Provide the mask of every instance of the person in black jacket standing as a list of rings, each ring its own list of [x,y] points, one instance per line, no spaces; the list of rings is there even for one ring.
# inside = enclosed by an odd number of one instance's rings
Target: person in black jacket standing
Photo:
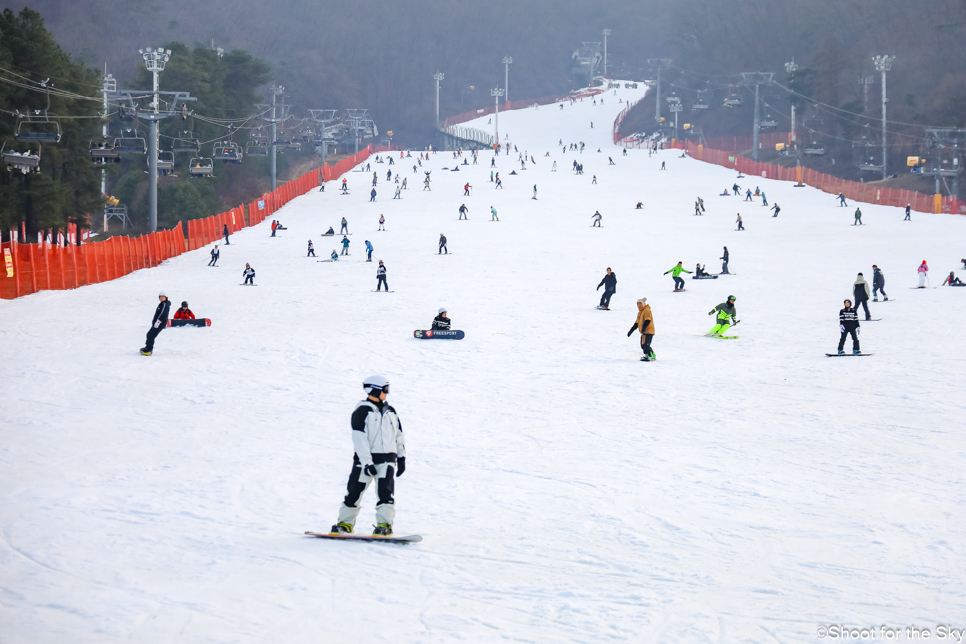
[[[838,355],[846,355],[843,349],[847,336],[851,334],[853,347],[853,355],[859,355],[861,352],[858,337],[860,330],[860,326],[858,316],[856,310],[852,308],[852,302],[847,299],[844,302],[844,307],[840,312],[840,330],[841,334],[838,346]]]
[[[167,298],[165,292],[160,292],[159,297],[160,301],[156,309],[150,330],[147,333],[145,345],[140,351],[141,355],[152,356],[154,343],[157,336],[167,325],[170,308],[170,303]]]
[[[616,293],[616,274],[613,273],[609,266],[606,270],[607,273],[598,286],[597,289],[598,291],[602,285],[606,288],[601,298],[600,303],[597,308],[604,310],[609,310],[609,303],[612,295]]]

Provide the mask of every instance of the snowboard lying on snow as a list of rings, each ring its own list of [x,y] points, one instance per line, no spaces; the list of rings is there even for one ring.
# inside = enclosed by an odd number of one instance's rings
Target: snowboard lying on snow
[[[465,337],[464,331],[460,330],[414,330],[414,338],[421,339],[443,339],[460,340]]]
[[[186,326],[205,327],[211,327],[211,319],[202,318],[200,319],[168,319],[166,327],[182,327]]]

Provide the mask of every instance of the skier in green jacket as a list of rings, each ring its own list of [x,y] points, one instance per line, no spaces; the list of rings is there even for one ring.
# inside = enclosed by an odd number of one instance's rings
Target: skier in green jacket
[[[737,324],[741,320],[736,319],[736,310],[734,304],[736,300],[735,296],[729,295],[727,301],[716,306],[708,315],[717,313],[715,326],[705,335],[716,337],[723,337],[723,335],[733,324]]]
[[[678,262],[676,266],[663,274],[666,275],[671,272],[675,285],[675,292],[684,290],[685,281],[679,277],[680,273],[691,273],[691,271],[687,271],[683,266],[683,262]]]

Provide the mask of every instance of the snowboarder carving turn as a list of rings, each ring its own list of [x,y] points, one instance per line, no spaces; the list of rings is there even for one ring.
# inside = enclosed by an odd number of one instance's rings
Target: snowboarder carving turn
[[[642,298],[637,301],[638,312],[636,320],[630,329],[627,334],[628,338],[637,329],[641,335],[641,346],[643,354],[641,361],[651,361],[656,360],[656,355],[651,348],[651,342],[655,333],[653,317],[650,306],[647,303],[647,298]]]
[[[736,310],[734,305],[736,300],[735,296],[729,295],[726,301],[716,306],[708,315],[712,315],[716,313],[716,323],[706,335],[712,337],[724,338],[729,337],[722,335],[732,326],[737,324],[741,321],[736,318]]]
[[[683,266],[683,262],[679,261],[676,266],[673,267],[664,273],[664,276],[671,272],[675,285],[674,291],[677,292],[684,290],[685,283],[683,279],[679,277],[682,272],[690,274],[692,272],[686,270]]]
[[[616,292],[616,285],[617,281],[616,274],[612,272],[611,268],[607,266],[606,274],[599,284],[596,290],[599,290],[601,286],[606,287],[599,304],[597,308],[603,310],[609,310],[609,303],[611,298]]]
[[[375,480],[377,485],[376,525],[372,536],[391,536],[395,514],[394,501],[394,477],[402,476],[406,468],[406,455],[402,428],[396,410],[386,402],[389,391],[389,381],[382,376],[369,376],[362,384],[367,397],[357,404],[350,421],[354,451],[353,464],[347,485],[347,493],[339,510],[338,521],[331,529],[331,534],[349,534],[353,532],[360,509],[359,502],[371,483]]]

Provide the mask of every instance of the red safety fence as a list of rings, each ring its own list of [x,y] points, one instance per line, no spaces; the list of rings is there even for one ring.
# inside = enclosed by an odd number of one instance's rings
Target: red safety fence
[[[319,187],[321,180],[328,181],[337,178],[373,154],[388,151],[392,148],[380,147],[373,149],[371,145],[331,167],[326,164],[282,185],[252,202],[210,217],[187,221],[187,238],[180,221],[173,229],[135,237],[117,236],[101,241],[63,246],[51,243],[29,244],[11,240],[0,247],[0,299],[11,299],[43,290],[70,289],[115,279],[140,269],[153,267],[170,258],[204,246],[223,237],[226,228],[231,233],[262,222],[291,200]],[[18,238],[15,231],[11,239]]]

